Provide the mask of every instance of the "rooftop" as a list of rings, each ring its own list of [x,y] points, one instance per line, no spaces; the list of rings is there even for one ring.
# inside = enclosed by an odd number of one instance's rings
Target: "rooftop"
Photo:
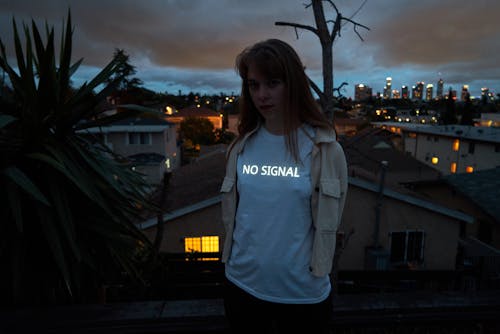
[[[187,107],[180,110],[176,113],[168,117],[220,117],[220,113],[217,112],[211,109],[205,107],[201,107],[191,106],[192,107]]]
[[[477,171],[473,173],[456,174],[450,175],[445,177],[445,180],[455,188],[459,192],[467,197],[477,205],[487,212],[491,217],[500,222],[500,207],[499,203],[500,195],[500,167],[486,170]]]
[[[478,127],[462,125],[429,125],[409,123],[391,122],[374,122],[372,124],[378,127],[395,127],[400,128],[404,131],[441,136],[487,142],[500,143],[500,128],[492,127]]]

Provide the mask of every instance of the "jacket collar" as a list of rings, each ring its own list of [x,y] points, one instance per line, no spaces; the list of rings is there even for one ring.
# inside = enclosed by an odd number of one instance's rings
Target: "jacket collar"
[[[329,129],[319,128],[319,126],[316,130],[315,140],[315,144],[336,142],[336,133],[334,129]]]

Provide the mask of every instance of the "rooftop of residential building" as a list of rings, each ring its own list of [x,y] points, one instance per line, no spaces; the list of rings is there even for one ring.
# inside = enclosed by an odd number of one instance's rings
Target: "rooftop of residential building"
[[[394,122],[373,122],[374,126],[383,128],[394,127],[400,128],[404,131],[418,133],[464,139],[487,142],[500,143],[500,128],[492,127],[479,127],[463,125],[431,125],[410,123]]]

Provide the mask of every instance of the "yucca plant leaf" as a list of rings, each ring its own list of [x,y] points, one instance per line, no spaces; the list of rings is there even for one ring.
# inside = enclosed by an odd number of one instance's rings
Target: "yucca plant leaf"
[[[79,67],[83,61],[83,58],[81,58],[70,67],[68,71],[68,77],[70,78],[76,71]]]
[[[66,27],[67,28],[63,29],[61,41],[60,60],[59,70],[58,74],[60,87],[64,89],[69,86],[69,80],[71,75],[69,72],[71,68],[70,68],[72,44],[72,38],[71,15],[68,9],[68,17]]]
[[[44,209],[37,205],[38,216],[40,220],[41,226],[48,244],[51,250],[52,256],[60,271],[64,281],[66,289],[67,289],[70,295],[72,295],[71,282],[67,261],[64,255],[66,253],[62,244],[62,239],[59,233],[54,225],[54,218],[51,211]]]
[[[0,46],[2,54],[2,57],[0,57],[0,66],[2,70],[6,72],[13,87],[14,91],[18,92],[20,94],[24,93],[23,92],[23,88],[21,84],[21,78],[7,62],[7,57],[5,47],[2,41],[0,39]]]
[[[17,25],[15,19],[13,19],[13,23],[14,39],[15,52],[17,60],[18,68],[21,77],[25,77],[26,75],[26,65],[24,59],[24,53],[21,44],[17,28]]]
[[[2,173],[7,176],[10,180],[18,185],[22,189],[27,193],[33,197],[33,198],[47,206],[50,206],[48,199],[44,196],[37,186],[31,181],[29,177],[18,168],[11,166],[3,170]]]
[[[56,187],[57,181],[50,177],[49,183],[49,188],[52,200],[58,216],[57,220],[62,231],[66,241],[69,245],[72,251],[75,258],[79,261],[81,260],[81,256],[77,245],[75,240],[76,234],[74,224],[73,216],[70,210],[70,205],[67,194],[64,188]]]
[[[7,182],[6,186],[9,193],[8,199],[11,212],[15,221],[18,232],[23,232],[23,221],[22,208],[21,204],[22,202],[19,191],[17,186],[13,185],[11,182]]]
[[[14,29],[14,49],[17,59],[17,67],[8,65],[5,47],[1,41],[0,67],[9,77],[13,93],[1,97],[4,108],[0,112],[0,152],[8,158],[7,168],[0,169],[0,196],[6,204],[0,213],[0,220],[7,220],[7,224],[0,224],[0,261],[12,262],[12,273],[7,280],[12,299],[18,303],[24,300],[47,301],[54,296],[74,296],[76,302],[88,288],[121,274],[124,268],[132,277],[139,274],[135,266],[140,243],[146,249],[150,247],[150,240],[133,224],[140,214],[138,207],[150,207],[146,197],[146,183],[139,175],[130,169],[122,158],[85,137],[85,133],[75,130],[108,122],[120,118],[155,113],[140,107],[126,106],[122,115],[95,121],[102,111],[95,107],[114,87],[114,78],[123,59],[112,60],[96,77],[72,91],[70,85],[71,77],[82,63],[82,58],[71,65],[72,36],[71,17],[68,12],[68,19],[63,25],[57,62],[54,29],[45,24],[46,39],[42,39],[39,29],[32,19],[30,26],[23,25],[26,44],[24,51],[16,25]],[[32,283],[47,272],[47,277],[39,292],[33,289]],[[40,265],[30,265],[28,261],[38,261]]]
[[[50,163],[70,179],[77,188],[79,189],[90,199],[101,206],[104,200],[100,194],[91,186],[96,180],[90,177],[85,173],[81,171],[82,167],[81,165],[77,165],[69,155],[64,150],[56,149],[49,145],[45,145],[46,148],[59,164],[54,163],[54,160],[50,160],[39,155],[30,154],[31,157],[35,156],[37,158]],[[62,165],[62,168],[56,167]]]
[[[7,126],[8,125],[17,120],[18,120],[17,118],[10,115],[4,114],[0,114],[0,129]]]

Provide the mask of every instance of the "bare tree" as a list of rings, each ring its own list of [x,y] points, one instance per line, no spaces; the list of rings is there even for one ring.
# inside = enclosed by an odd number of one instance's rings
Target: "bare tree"
[[[333,112],[336,100],[334,95],[334,91],[340,92],[341,88],[348,84],[344,82],[338,87],[334,89],[333,70],[333,44],[337,36],[340,37],[343,23],[351,23],[355,32],[362,41],[364,41],[357,29],[360,27],[369,30],[369,28],[352,20],[352,17],[363,7],[367,0],[365,0],[360,7],[351,18],[344,17],[339,11],[333,0],[312,0],[310,4],[305,5],[306,9],[312,6],[315,19],[316,27],[294,23],[278,21],[274,25],[281,26],[289,26],[294,27],[298,38],[297,29],[303,29],[313,32],[319,39],[321,44],[322,50],[323,86],[323,91],[309,78],[311,86],[319,97],[322,108],[329,119],[333,121]],[[323,5],[324,1],[332,6],[336,13],[336,20],[326,20]],[[332,27],[330,32],[329,23]]]

